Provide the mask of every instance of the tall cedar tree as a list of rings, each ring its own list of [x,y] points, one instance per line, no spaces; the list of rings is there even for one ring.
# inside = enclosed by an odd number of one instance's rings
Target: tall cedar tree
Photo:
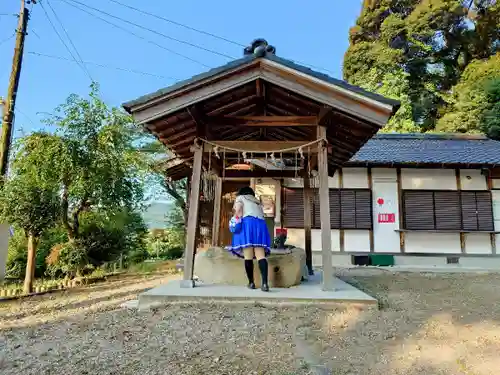
[[[500,51],[500,0],[364,0],[361,13],[355,25],[350,31],[350,46],[345,55],[344,64],[344,78],[349,82],[400,100],[402,104],[402,111],[388,124],[387,131],[429,131],[438,130],[469,132],[477,132],[484,129],[476,123],[466,124],[440,119],[456,111],[462,97],[457,91],[464,91],[463,75],[471,64],[480,64],[493,57]],[[475,90],[484,91],[490,86],[488,81],[500,75],[500,66],[496,64],[496,72],[478,82],[474,82]]]

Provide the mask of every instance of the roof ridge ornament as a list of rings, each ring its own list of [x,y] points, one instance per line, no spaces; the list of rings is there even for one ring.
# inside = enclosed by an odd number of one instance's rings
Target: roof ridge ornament
[[[261,38],[258,38],[253,41],[252,41],[251,45],[246,47],[244,50],[244,54],[245,56],[250,55],[254,55],[257,57],[263,57],[267,54],[273,54],[273,56],[276,52],[276,48],[273,46],[268,44],[268,43],[265,39]]]

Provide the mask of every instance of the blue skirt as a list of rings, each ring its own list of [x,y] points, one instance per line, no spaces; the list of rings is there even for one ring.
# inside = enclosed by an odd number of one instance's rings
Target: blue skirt
[[[227,247],[227,249],[237,256],[243,258],[243,249],[250,247],[260,247],[265,249],[266,256],[270,255],[271,240],[268,228],[265,220],[250,216],[242,217],[242,229],[237,233],[233,233],[231,246]]]

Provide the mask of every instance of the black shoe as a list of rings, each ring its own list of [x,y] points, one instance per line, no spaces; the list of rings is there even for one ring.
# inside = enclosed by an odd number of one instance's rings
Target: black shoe
[[[248,284],[248,288],[251,289],[256,289],[256,287],[254,283],[252,282]]]
[[[261,290],[265,292],[269,292],[269,286],[267,284],[263,284],[261,287]]]

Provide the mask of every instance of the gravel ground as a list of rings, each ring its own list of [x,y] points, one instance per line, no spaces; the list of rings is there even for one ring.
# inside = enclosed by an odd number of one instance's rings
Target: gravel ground
[[[19,302],[0,303],[0,374],[9,374],[201,374],[206,375],[273,374],[294,375],[319,374],[421,375],[456,374],[476,375],[497,374],[500,366],[500,275],[441,274],[433,275],[357,270],[339,272],[339,276],[378,297],[381,302],[381,310],[359,310],[352,307],[321,309],[310,306],[293,308],[210,304],[184,305],[175,304],[145,312],[137,312],[118,308],[123,301],[135,298],[138,292],[167,281],[167,277],[134,278],[90,287],[64,293],[37,297]]]

